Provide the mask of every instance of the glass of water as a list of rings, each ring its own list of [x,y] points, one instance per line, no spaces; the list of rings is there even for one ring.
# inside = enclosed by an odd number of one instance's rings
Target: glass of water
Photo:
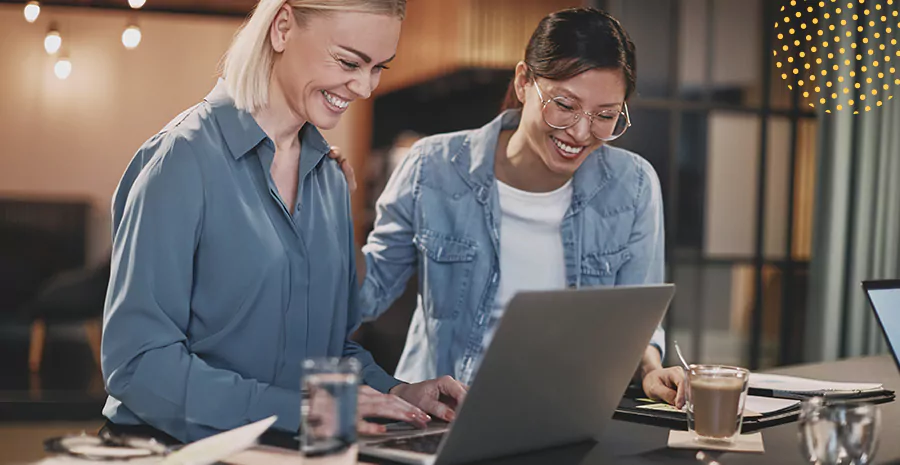
[[[303,364],[302,386],[303,396],[301,415],[300,436],[301,450],[304,456],[311,461],[321,457],[330,464],[356,463],[357,455],[357,395],[360,378],[360,364],[356,359],[322,358],[311,358],[305,360]]]
[[[877,449],[881,418],[879,408],[872,404],[841,401],[831,401],[821,396],[805,400],[802,404],[799,423],[801,450],[807,460],[818,465],[864,465],[872,463]]]

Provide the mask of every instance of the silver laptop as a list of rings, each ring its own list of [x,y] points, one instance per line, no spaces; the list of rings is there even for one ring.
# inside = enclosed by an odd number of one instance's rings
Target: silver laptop
[[[655,329],[662,319],[674,294],[674,284],[622,287],[519,293],[511,300],[452,428],[443,427],[363,441],[359,453],[409,464],[451,465],[533,451],[549,447],[598,439],[609,421],[637,367]]]
[[[879,280],[877,281],[864,281],[862,284],[877,319],[883,331],[887,343],[900,370],[900,280]]]

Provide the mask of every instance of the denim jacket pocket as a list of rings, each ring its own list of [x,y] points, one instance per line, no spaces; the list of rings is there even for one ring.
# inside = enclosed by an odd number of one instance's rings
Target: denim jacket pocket
[[[477,243],[471,239],[453,236],[423,229],[414,238],[414,243],[420,252],[419,287],[425,314],[436,319],[455,318],[464,306],[467,299],[477,252]]]
[[[629,249],[623,249],[615,252],[596,252],[588,253],[583,256],[582,265],[583,284],[588,285],[614,285],[616,277],[620,268],[632,258]]]

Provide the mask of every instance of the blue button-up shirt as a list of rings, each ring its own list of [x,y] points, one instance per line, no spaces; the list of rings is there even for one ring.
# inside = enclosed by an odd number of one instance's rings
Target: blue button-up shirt
[[[348,338],[359,322],[350,201],[346,181],[338,165],[325,156],[330,146],[309,123],[302,129],[297,204],[283,205],[270,173],[275,147],[249,113],[237,110],[221,81],[204,101],[181,115],[141,147],[127,169],[114,196],[112,273],[105,307],[102,349],[102,369],[109,397],[103,413],[115,423],[151,425],[185,442],[277,414],[276,427],[295,432],[299,427],[301,363],[306,356],[353,356],[361,360],[363,381],[384,393],[398,383],[373,363],[372,356]]]
[[[489,326],[500,275],[499,252],[501,210],[494,172],[494,157],[500,131],[518,127],[520,112],[508,111],[480,129],[428,137],[418,142],[392,176],[377,204],[378,217],[364,250],[367,269],[360,300],[365,317],[374,318],[400,296],[413,270],[418,270],[419,306],[412,318],[406,345],[395,376],[412,383],[448,374],[470,384],[484,350],[483,341]],[[654,284],[664,280],[664,224],[660,182],[650,163],[634,153],[606,145],[589,154],[574,175],[572,200],[560,228],[568,287]],[[662,352],[665,345],[664,332],[660,326],[650,342]]]

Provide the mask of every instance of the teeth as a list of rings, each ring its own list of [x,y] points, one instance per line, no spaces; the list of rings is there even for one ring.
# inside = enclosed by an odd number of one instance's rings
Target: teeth
[[[350,102],[339,98],[323,90],[322,92],[328,102],[337,107],[343,109],[347,108],[349,106]]]
[[[550,137],[553,141],[559,148],[568,153],[573,154],[579,154],[585,147],[573,147],[566,144],[560,141],[554,137]]]

